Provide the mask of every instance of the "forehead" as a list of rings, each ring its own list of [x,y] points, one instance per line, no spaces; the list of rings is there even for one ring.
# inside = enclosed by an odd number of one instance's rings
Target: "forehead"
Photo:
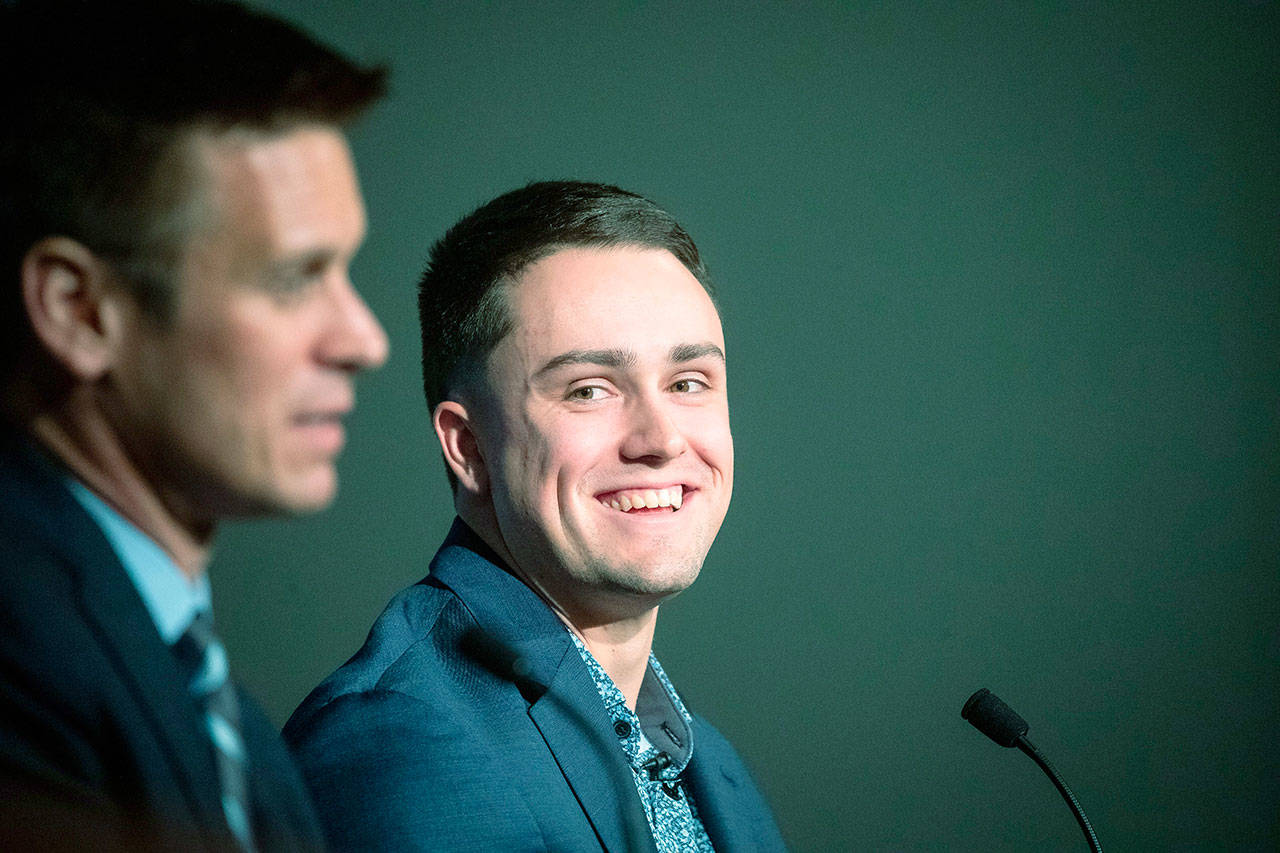
[[[626,349],[640,356],[666,357],[674,345],[710,343],[724,349],[723,333],[717,310],[700,282],[669,251],[645,247],[623,246],[604,248],[567,248],[529,265],[509,288],[507,303],[512,330],[502,343],[532,361],[574,350]]]
[[[234,237],[246,260],[259,253],[275,257],[321,250],[340,252],[354,251],[365,234],[365,215],[351,156],[344,137],[337,130],[321,127],[304,127],[273,136],[236,131],[197,139],[196,154],[202,168],[209,223],[205,237]]]

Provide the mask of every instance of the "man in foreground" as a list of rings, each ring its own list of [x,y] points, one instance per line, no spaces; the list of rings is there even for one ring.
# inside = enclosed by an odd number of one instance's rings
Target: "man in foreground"
[[[539,183],[500,197],[462,220],[434,248],[420,291],[426,395],[452,484],[458,518],[423,582],[400,593],[378,619],[364,648],[310,695],[284,729],[334,845],[341,849],[661,851],[781,849],[782,842],[765,803],[731,746],[708,723],[688,713],[651,651],[658,606],[696,578],[729,504],[733,470],[723,333],[696,247],[672,217],[643,198],[601,184]]]
[[[386,358],[386,336],[347,278],[347,265],[364,236],[364,212],[342,127],[382,93],[383,73],[358,68],[284,23],[220,2],[74,3],[39,0],[0,5],[4,129],[0,141],[0,238],[9,284],[3,291],[3,423],[0,440],[0,846],[6,849],[312,849],[321,835],[303,785],[273,727],[229,682],[223,649],[212,632],[206,566],[217,523],[226,518],[312,511],[329,504],[336,490],[335,458],[345,438],[341,421],[354,404],[352,376]]]

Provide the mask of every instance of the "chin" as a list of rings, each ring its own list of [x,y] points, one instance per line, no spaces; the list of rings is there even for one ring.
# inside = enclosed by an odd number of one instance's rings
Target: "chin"
[[[337,486],[336,481],[331,485],[322,489],[311,490],[297,496],[291,501],[285,511],[294,514],[302,514],[320,511],[331,506],[337,496]]]
[[[323,474],[319,474],[291,484],[278,484],[276,488],[264,492],[254,515],[263,516],[292,516],[309,514],[325,509],[333,503],[337,493],[337,477],[331,470]]]
[[[675,565],[655,566],[651,564],[622,566],[615,565],[603,568],[599,575],[606,587],[619,592],[659,599],[676,595],[691,586],[700,572],[701,560]]]

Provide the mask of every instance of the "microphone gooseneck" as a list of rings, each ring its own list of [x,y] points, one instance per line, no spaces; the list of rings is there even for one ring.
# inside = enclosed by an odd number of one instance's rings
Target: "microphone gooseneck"
[[[1093,828],[1075,796],[1056,770],[1026,736],[1030,726],[1023,718],[988,689],[984,688],[975,692],[964,704],[960,715],[985,735],[1002,747],[1010,748],[1015,746],[1032,759],[1051,780],[1071,810],[1093,853],[1101,853],[1101,847]]]

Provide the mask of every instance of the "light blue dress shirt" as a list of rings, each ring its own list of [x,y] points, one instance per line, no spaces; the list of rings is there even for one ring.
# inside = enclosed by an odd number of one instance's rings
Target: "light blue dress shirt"
[[[121,562],[143,601],[165,644],[172,645],[182,636],[198,613],[211,611],[211,596],[207,575],[192,583],[158,544],[118,513],[78,480],[69,477],[66,482],[72,494],[100,527]]]
[[[171,647],[185,634],[198,614],[211,612],[210,586],[206,575],[192,583],[158,544],[113,509],[80,482],[68,477],[68,486],[73,495],[101,528],[142,599],[163,641]],[[217,754],[230,756],[241,787],[239,797],[229,794],[227,777],[223,774],[223,806],[229,826],[245,850],[254,850],[251,825],[243,796],[244,747],[239,730],[218,712],[206,711],[204,717]],[[198,674],[189,687],[197,697],[206,697],[226,683],[228,677],[225,651],[217,639],[211,639]]]

